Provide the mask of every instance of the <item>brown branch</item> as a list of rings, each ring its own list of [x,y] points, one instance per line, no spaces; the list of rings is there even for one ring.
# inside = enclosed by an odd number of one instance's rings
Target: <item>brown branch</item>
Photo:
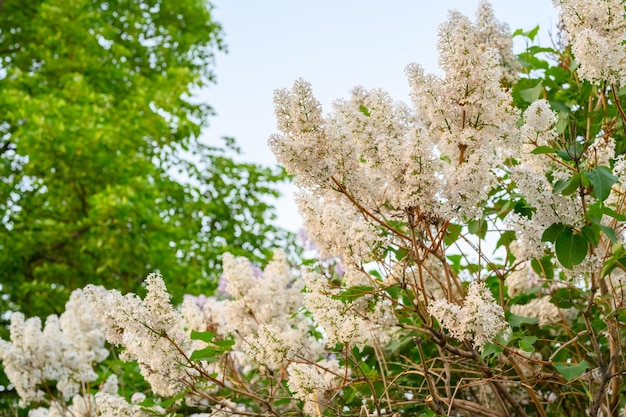
[[[613,369],[616,364],[618,355],[615,352],[611,357],[609,363],[606,367],[601,368],[602,372],[601,375],[600,386],[596,394],[592,400],[591,405],[590,416],[594,417],[597,416],[602,405],[602,400],[605,395],[610,382],[620,375],[618,374],[612,374],[611,370]],[[617,416],[617,407],[613,398],[613,400],[609,402],[611,407],[610,412],[610,416]],[[613,394],[613,396],[617,396],[617,405],[619,405],[619,401],[621,394],[618,392]],[[593,380],[593,371],[590,371],[590,380]]]
[[[241,390],[233,386],[227,386],[221,381],[220,381],[205,371],[204,367],[200,363],[192,361],[185,351],[164,331],[158,332],[148,326],[145,327],[167,340],[175,349],[187,363],[188,367],[195,370],[200,375],[216,385],[229,389],[235,393],[255,400],[266,407],[268,412],[273,416],[280,417],[273,409],[273,407],[262,397],[246,387],[246,391]],[[191,383],[183,380],[182,382],[189,386],[193,386]]]
[[[502,396],[513,408],[518,415],[524,417],[528,417],[525,411],[519,403],[511,394],[501,382],[497,380],[493,379],[494,375],[491,369],[485,364],[476,350],[472,350],[474,357],[473,359],[483,374],[490,382],[493,386],[498,394]],[[469,346],[469,342],[465,343]]]
[[[528,394],[536,410],[537,410],[541,417],[547,417],[546,411],[545,411],[543,406],[540,402],[538,397],[535,391],[532,387],[528,382],[528,380],[524,374],[524,371],[519,367],[523,366],[517,361],[515,356],[511,355],[509,358],[515,370],[519,376],[523,386]]]
[[[453,398],[452,400],[445,398],[439,398],[439,401],[444,402],[453,409],[462,410],[467,412],[471,415],[480,415],[486,417],[504,417],[504,415],[488,408],[489,407],[482,406],[473,402],[465,400]]]
[[[432,327],[427,329],[429,333],[431,333],[433,341],[438,345],[449,352],[460,357],[471,359],[475,359],[476,357],[475,352],[467,350],[463,350],[457,347],[451,345],[447,343],[447,339],[444,334],[441,333]]]
[[[437,409],[441,407],[437,403],[440,397],[436,388],[436,384],[434,382],[431,377],[430,372],[426,363],[426,359],[422,347],[422,339],[414,336],[413,341],[418,350],[421,362],[424,369],[424,376],[426,380],[428,387],[433,399],[433,404],[428,406],[435,411],[433,408],[433,406]]]
[[[621,103],[619,97],[618,97],[616,92],[616,88],[614,84],[611,84],[611,91],[617,108],[619,112],[622,119],[624,126],[625,124],[624,128],[626,131],[626,115],[621,105]]]
[[[331,179],[336,186],[338,187],[339,191],[343,194],[364,214],[394,234],[402,238],[407,241],[411,241],[409,236],[399,231],[392,227],[369,211],[368,209],[363,206],[350,194],[345,186],[341,183],[331,176]]]

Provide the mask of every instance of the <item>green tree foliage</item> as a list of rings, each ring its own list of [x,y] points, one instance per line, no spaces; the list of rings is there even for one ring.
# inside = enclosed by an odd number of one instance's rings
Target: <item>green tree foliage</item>
[[[1,311],[20,310],[31,316],[59,313],[71,290],[93,282],[125,291],[137,291],[148,272],[161,270],[178,300],[184,292],[199,293],[211,289],[220,272],[219,257],[225,251],[250,254],[263,264],[271,247],[284,244],[289,234],[270,225],[275,215],[268,202],[277,195],[276,184],[286,178],[283,171],[234,162],[231,157],[238,150],[229,139],[225,149],[206,146],[197,139],[212,109],[191,99],[193,92],[213,81],[214,52],[222,50],[221,27],[213,20],[210,4],[203,0],[162,1],[158,0],[35,0],[26,2],[11,0],[0,2],[0,224],[0,283],[2,287]]]

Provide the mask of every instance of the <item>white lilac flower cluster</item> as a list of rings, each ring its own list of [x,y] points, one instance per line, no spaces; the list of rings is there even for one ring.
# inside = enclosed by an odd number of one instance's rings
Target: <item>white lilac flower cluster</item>
[[[13,313],[11,317],[10,334],[10,341],[0,340],[0,358],[3,362],[4,370],[18,393],[22,405],[41,402],[45,397],[44,389],[47,383],[54,381],[64,400],[68,400],[80,394],[83,385],[96,381],[98,377],[92,366],[101,362],[109,355],[104,345],[105,340],[102,326],[96,319],[83,291],[75,290],[67,303],[65,312],[60,316],[52,315],[48,317],[43,328],[40,318],[36,317],[26,319],[22,313]]]
[[[51,400],[49,407],[40,407],[29,410],[28,417],[73,417],[110,416],[112,415],[105,412],[107,408],[100,399],[103,397],[110,398],[114,401],[120,401],[125,402],[124,398],[117,394],[118,388],[118,381],[116,375],[110,375],[100,388],[96,395],[87,392],[73,396],[71,404],[67,405],[65,401]],[[132,417],[148,417],[148,413],[142,412],[137,414],[132,415]],[[129,415],[120,413],[114,415],[118,416]]]
[[[297,357],[315,361],[323,350],[323,346],[309,335],[310,323],[307,317],[300,312],[303,304],[303,281],[291,273],[284,252],[278,251],[262,272],[255,269],[246,258],[225,254],[223,261],[224,271],[223,278],[227,283],[225,289],[232,298],[211,302],[208,307],[221,315],[221,332],[234,334],[236,342],[235,347],[248,354],[252,362],[251,366],[256,367],[262,364],[273,370],[278,370]],[[250,361],[240,358],[245,363]]]
[[[90,285],[84,289],[94,312],[95,317],[105,328],[107,341],[112,344],[125,347],[119,358],[129,361],[137,360],[142,375],[151,386],[154,393],[166,396],[178,394],[186,388],[185,380],[188,379],[190,371],[187,367],[183,353],[189,354],[191,343],[182,319],[169,302],[170,296],[161,277],[156,274],[150,274],[146,280],[147,295],[144,300],[134,294],[122,295],[118,290],[107,290],[101,287]]]
[[[303,217],[304,225],[310,238],[315,242],[319,249],[320,255],[326,258],[337,256],[351,260],[357,263],[373,261],[379,253],[381,248],[385,246],[386,240],[380,233],[376,226],[370,222],[356,207],[340,194],[333,191],[325,191],[322,198],[321,191],[311,193],[300,191],[296,196],[299,211]],[[351,236],[347,240],[346,236]]]
[[[615,148],[616,144],[614,138],[603,135],[596,138],[593,143],[587,148],[586,152],[587,164],[591,167],[601,166],[610,167],[610,161],[615,158]]]
[[[578,312],[574,309],[565,309],[559,308],[550,301],[550,296],[544,296],[532,299],[527,304],[515,304],[510,307],[510,312],[515,315],[533,318],[537,318],[539,326],[543,326],[558,323],[570,323],[576,316]]]
[[[580,77],[595,83],[605,81],[611,84],[619,84],[623,85],[626,80],[626,50],[623,43],[626,36],[626,20],[624,14],[624,0],[553,0],[554,4],[560,11],[560,18],[565,26],[573,54],[580,65],[578,71]]]
[[[257,272],[248,259],[241,257],[235,257],[228,253],[223,256],[223,278],[227,283],[225,289],[231,298],[221,301],[223,305],[220,309],[225,323],[224,330],[230,332],[236,332],[244,339],[251,335],[255,334],[259,326],[264,324],[279,327],[286,326],[292,321],[287,319],[296,314],[302,305],[302,294],[303,282],[293,277],[284,253],[278,250],[262,272]]]
[[[326,346],[332,348],[339,344],[346,346],[354,346],[361,348],[366,345],[384,344],[388,341],[396,323],[393,307],[389,301],[383,298],[377,298],[372,294],[364,294],[353,299],[346,299],[342,300],[340,288],[331,285],[325,277],[317,273],[311,272],[304,272],[303,277],[306,283],[307,291],[304,296],[304,305],[312,315],[318,325],[324,330]],[[362,288],[371,288],[372,283],[369,279],[365,278],[366,274],[351,267],[347,267],[344,282],[347,287],[358,286]]]
[[[537,175],[544,174],[551,161],[547,156],[542,154],[538,155],[530,154],[534,149],[540,146],[550,146],[558,136],[556,129],[556,124],[558,120],[557,116],[551,108],[549,102],[543,99],[539,99],[530,104],[523,114],[523,124],[520,129],[520,136],[516,151],[516,157],[522,165],[528,168]]]
[[[305,274],[304,278],[307,285],[308,292],[305,297],[304,303],[306,307],[312,314],[318,324],[324,329],[326,336],[325,342],[329,347],[333,347],[338,344],[342,344],[348,346],[363,346],[365,342],[369,337],[365,320],[353,311],[350,304],[345,304],[340,300],[332,297],[340,294],[339,288],[333,288],[328,284],[327,279],[316,273],[311,272]]]
[[[100,391],[95,397],[95,403],[97,406],[97,413],[92,415],[102,417],[143,417],[166,416],[166,411],[163,407],[159,406],[144,407],[137,404],[133,401],[129,402],[123,397],[117,394],[117,388],[114,393]],[[66,417],[86,416],[87,417],[93,414],[73,414]]]
[[[495,300],[489,289],[481,282],[475,281],[469,284],[467,295],[462,306],[440,299],[433,302],[428,306],[428,312],[440,322],[443,327],[447,329],[452,337],[458,340],[472,340],[477,347],[481,348],[496,337],[510,330],[504,316],[504,310]]]
[[[301,399],[305,404],[303,408],[304,413],[311,416],[320,415],[324,408],[323,404],[327,402],[329,393],[337,384],[341,377],[347,375],[344,370],[340,368],[337,361],[333,359],[322,359],[316,365],[295,362],[289,365],[288,369],[289,377],[288,385],[295,398]]]
[[[529,261],[523,263],[524,267],[513,271],[506,277],[505,282],[507,289],[507,294],[512,298],[526,293],[534,287],[540,286],[543,282],[537,274],[533,270]]]
[[[493,18],[485,19],[492,14],[489,4],[483,3],[479,11],[480,20],[476,25],[458,12],[451,12],[448,21],[440,26],[438,47],[439,55],[439,65],[446,75],[442,78],[426,74],[419,65],[410,65],[407,70],[412,91],[411,97],[419,118],[426,126],[428,134],[423,138],[432,142],[441,162],[435,170],[443,181],[438,201],[441,205],[440,214],[445,218],[471,219],[482,215],[481,206],[498,177],[494,168],[502,164],[511,154],[518,137],[518,129],[516,125],[519,115],[513,106],[510,94],[500,85],[503,69],[502,62],[512,55],[510,41],[502,40],[511,36],[506,27],[499,26]]]
[[[42,330],[41,321],[38,317],[26,318],[20,313],[13,313],[11,318],[10,341],[0,340],[0,359],[3,363],[4,370],[20,397],[20,406],[37,405],[29,410],[28,417],[63,417],[120,416],[147,417],[155,414],[144,411],[140,407],[127,404],[123,397],[118,395],[118,380],[116,375],[112,374],[102,383],[96,384],[99,377],[94,367],[106,359],[109,353],[105,346],[105,327],[97,320],[85,290],[74,290],[65,306],[65,312],[59,316],[52,315],[47,318]],[[126,412],[108,412],[108,402],[118,404],[124,403]],[[49,393],[59,391],[60,396],[51,398]],[[95,396],[88,388],[98,388]],[[46,408],[39,404],[47,404]]]
[[[512,104],[511,95],[500,85],[505,65],[509,70],[515,67],[508,28],[495,20],[490,5],[482,2],[476,24],[458,13],[451,13],[449,20],[440,29],[440,64],[445,73],[443,78],[425,74],[419,66],[412,65],[407,68],[414,110],[401,103],[394,103],[386,91],[355,88],[349,99],[334,101],[332,113],[324,117],[319,103],[313,96],[310,84],[302,80],[296,81],[292,89],[276,91],[274,99],[279,132],[269,139],[269,144],[278,159],[295,177],[295,182],[301,189],[299,204],[309,236],[317,243],[324,255],[339,255],[346,261],[358,264],[377,258],[379,250],[393,243],[371,217],[388,219],[404,215],[407,210],[416,210],[427,217],[463,220],[480,217],[482,204],[497,179],[494,169],[511,155],[518,133],[516,123],[519,116]]]
[[[488,1],[482,0],[478,6],[476,14],[476,25],[479,29],[480,45],[486,45],[497,50],[501,57],[502,76],[505,83],[513,83],[518,79],[521,66],[517,57],[513,51],[513,41],[508,24],[498,21],[495,17],[493,9]]]

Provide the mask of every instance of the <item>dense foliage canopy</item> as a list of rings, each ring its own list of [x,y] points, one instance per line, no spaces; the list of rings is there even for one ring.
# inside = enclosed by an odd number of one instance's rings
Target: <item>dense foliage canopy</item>
[[[31,314],[59,313],[71,290],[91,282],[136,292],[148,272],[162,271],[179,301],[181,294],[211,290],[220,271],[220,256],[224,251],[246,254],[263,264],[270,247],[285,243],[286,234],[271,225],[274,214],[269,202],[277,193],[275,185],[286,178],[282,171],[232,161],[237,148],[228,140],[225,149],[204,145],[198,139],[212,108],[191,98],[194,93],[214,80],[212,71],[215,52],[223,49],[220,25],[213,20],[210,4],[202,0],[109,0],[41,0],[24,2],[9,0],[0,3],[0,252],[1,311],[18,310]]]

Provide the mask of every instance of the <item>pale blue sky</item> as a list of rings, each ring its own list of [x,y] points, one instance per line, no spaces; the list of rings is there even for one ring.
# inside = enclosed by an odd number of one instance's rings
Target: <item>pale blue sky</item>
[[[436,29],[446,19],[448,10],[455,9],[473,18],[479,0],[444,0],[433,2],[418,0],[359,0],[273,0],[269,1],[247,0],[214,0],[214,16],[223,26],[229,53],[217,56],[217,84],[206,91],[201,98],[213,106],[218,114],[213,120],[203,136],[212,143],[221,136],[234,136],[245,153],[243,160],[269,165],[277,163],[267,145],[268,136],[276,131],[272,99],[274,89],[291,86],[294,80],[301,77],[312,83],[315,94],[327,113],[334,98],[347,97],[354,86],[386,89],[397,100],[408,102],[408,89],[404,71],[407,64],[414,62],[421,64],[428,72],[437,72]],[[512,31],[518,28],[529,30],[538,24],[541,28],[540,43],[550,45],[549,31],[553,32],[558,18],[550,0],[491,0],[497,19],[509,24]],[[279,222],[285,227],[296,231],[300,222],[290,194],[279,202]]]

